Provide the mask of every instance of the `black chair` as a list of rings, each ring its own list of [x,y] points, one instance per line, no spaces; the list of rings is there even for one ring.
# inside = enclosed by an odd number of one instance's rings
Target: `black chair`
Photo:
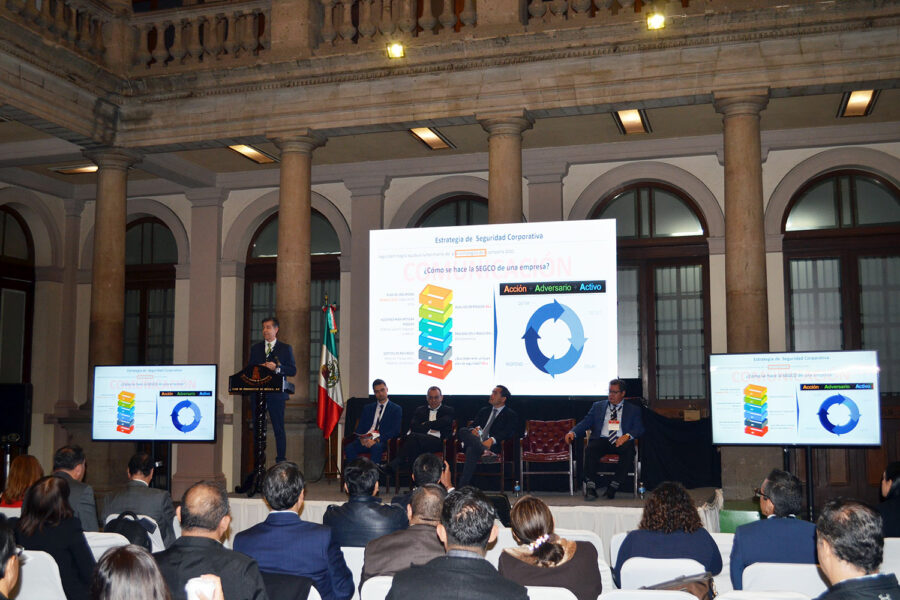
[[[307,600],[309,596],[312,585],[312,579],[305,577],[286,574],[264,572],[260,572],[264,582],[269,600]]]

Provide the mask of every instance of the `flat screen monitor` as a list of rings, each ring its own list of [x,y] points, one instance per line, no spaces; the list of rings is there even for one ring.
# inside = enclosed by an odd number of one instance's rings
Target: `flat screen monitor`
[[[713,430],[713,443],[751,445],[868,446],[881,444],[881,425],[878,380],[879,370],[876,351],[843,351],[839,352],[819,352],[710,355],[711,415]]]
[[[202,365],[116,366],[96,366],[94,370],[93,393],[92,438],[98,441],[169,441],[173,442],[214,441],[216,429],[217,365]]]
[[[428,387],[436,384],[445,394],[484,395],[498,384],[506,385],[513,395],[561,396],[606,394],[606,384],[617,372],[616,236],[614,220],[575,221],[371,231],[370,236],[369,379],[383,378],[393,394],[424,395]]]

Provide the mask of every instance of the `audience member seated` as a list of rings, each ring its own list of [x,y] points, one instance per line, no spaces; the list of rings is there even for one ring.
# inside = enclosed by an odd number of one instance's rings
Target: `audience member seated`
[[[449,492],[452,488],[450,469],[447,462],[434,454],[426,453],[417,457],[413,464],[411,475],[413,487],[428,484],[440,484]],[[408,507],[413,491],[394,496],[390,504],[401,506],[404,510]]]
[[[678,482],[662,482],[649,496],[645,504],[643,514],[637,530],[629,532],[623,541],[613,571],[613,575],[616,585],[620,584],[620,574],[622,566],[629,558],[638,557],[665,559],[683,558],[697,560],[708,571],[715,575],[722,571],[721,554],[711,535],[703,527],[698,512],[685,488]]]
[[[21,507],[26,490],[35,482],[44,476],[43,470],[37,459],[30,455],[18,455],[11,463],[7,480],[6,488],[0,496],[0,507]]]
[[[501,575],[522,585],[560,587],[568,589],[580,600],[595,600],[602,590],[597,551],[592,543],[583,541],[569,541],[554,534],[554,522],[549,507],[541,500],[533,496],[527,495],[517,501],[510,513],[513,538],[519,543],[519,547],[505,549],[499,559],[499,571]]]
[[[409,521],[409,527],[371,541],[366,546],[360,586],[368,579],[375,576],[390,576],[413,565],[425,564],[434,558],[445,555],[444,546],[437,536],[436,528],[440,520],[443,503],[447,493],[445,488],[439,484],[430,483],[417,487],[412,493],[412,499],[406,508]]]
[[[136,545],[126,545],[108,550],[97,563],[91,586],[92,600],[119,600],[127,598],[129,600],[170,600],[171,597],[165,582],[153,557],[144,549]]]
[[[349,496],[349,501],[341,505],[330,505],[323,516],[323,524],[332,528],[332,537],[339,546],[347,546],[364,547],[369,541],[395,531],[406,528],[408,523],[405,511],[398,506],[382,504],[377,495],[379,487],[378,481],[379,475],[378,467],[368,458],[357,458],[346,465],[344,472],[344,490]]]
[[[353,596],[354,586],[352,574],[346,564],[339,546],[334,539],[330,528],[301,520],[300,516],[305,498],[305,481],[298,465],[292,462],[281,462],[269,469],[263,481],[263,493],[271,511],[265,521],[237,534],[234,540],[234,549],[255,559],[263,572],[301,576],[310,578],[323,600],[347,600]]]
[[[12,594],[13,589],[15,589],[19,573],[19,557],[20,551],[16,544],[13,531],[7,523],[0,523],[0,600],[8,600]]]
[[[884,537],[900,537],[900,460],[888,464],[883,474],[881,485],[881,493],[884,499],[882,503],[878,506],[878,510],[882,517]]]
[[[169,548],[175,540],[173,521],[175,517],[175,511],[170,495],[167,491],[149,487],[154,475],[154,460],[148,453],[139,453],[132,456],[128,464],[128,482],[125,487],[110,497],[105,503],[101,519],[105,523],[108,516],[128,511],[154,519],[158,525],[164,545]]]
[[[496,515],[493,507],[482,491],[470,486],[466,486],[449,493],[443,504],[440,522],[437,526],[437,534],[447,550],[447,555],[433,559],[424,565],[416,565],[395,574],[386,600],[407,600],[411,599],[446,600],[526,600],[528,596],[526,588],[501,576],[493,566],[484,558],[487,545],[496,539],[498,531],[495,521]]]
[[[818,561],[832,587],[820,596],[818,600],[900,600],[900,586],[895,574],[877,574],[883,557],[883,539],[881,519],[875,510],[860,502],[838,498],[827,502],[816,523]]]
[[[56,451],[53,461],[53,475],[66,479],[70,492],[68,501],[75,515],[80,521],[83,530],[93,532],[98,531],[97,513],[93,487],[83,482],[86,470],[86,462],[83,449],[78,445],[62,447]]]
[[[184,494],[176,511],[182,527],[182,536],[169,548],[153,555],[166,582],[173,600],[186,600],[185,585],[189,579],[207,574],[219,575],[227,600],[267,600],[265,586],[255,560],[239,552],[228,550],[222,546],[221,541],[230,525],[229,505],[227,496],[223,488],[211,482],[200,482],[191,486]]]
[[[759,562],[801,563],[816,564],[815,524],[796,518],[802,508],[802,485],[795,475],[775,468],[756,491],[763,519],[737,527],[734,537],[730,561],[730,575],[735,590],[742,590],[742,571],[751,564]]]
[[[68,501],[69,485],[65,479],[53,476],[47,476],[40,479],[27,490],[23,503],[21,516],[17,524],[16,541],[26,549],[46,552],[54,558],[58,566],[63,588],[68,600],[85,600],[89,598],[89,591],[94,563],[94,558],[85,538],[79,519],[75,517]]]

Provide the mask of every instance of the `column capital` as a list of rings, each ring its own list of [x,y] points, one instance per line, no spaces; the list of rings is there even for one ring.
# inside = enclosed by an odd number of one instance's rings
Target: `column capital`
[[[64,199],[64,205],[65,215],[68,217],[81,217],[86,202],[84,199],[70,198]]]
[[[769,100],[769,90],[765,88],[756,88],[754,89],[730,90],[715,91],[713,94],[715,110],[726,117],[737,116],[758,116],[760,112],[766,108]]]
[[[279,149],[282,154],[296,152],[309,154],[318,147],[325,145],[328,139],[323,135],[310,129],[303,129],[287,134],[276,134],[268,136]]]
[[[351,193],[351,197],[374,196],[383,196],[388,186],[388,179],[386,175],[373,175],[349,176],[342,181]]]
[[[230,190],[222,188],[209,187],[211,188],[198,188],[190,189],[185,192],[185,196],[191,203],[192,208],[212,206],[217,206],[221,207],[224,202],[228,197]]]
[[[523,162],[523,174],[529,184],[556,183],[561,183],[562,179],[567,175],[570,165],[567,161],[531,161],[526,158]]]
[[[118,147],[109,147],[87,150],[83,151],[83,155],[97,165],[101,170],[105,169],[112,170],[126,170],[135,164],[139,163],[142,157],[141,153],[137,151]]]
[[[527,111],[523,110],[520,112],[488,112],[476,114],[476,118],[484,129],[488,132],[491,137],[498,135],[511,135],[520,136],[525,130],[529,129],[533,126],[534,120]]]

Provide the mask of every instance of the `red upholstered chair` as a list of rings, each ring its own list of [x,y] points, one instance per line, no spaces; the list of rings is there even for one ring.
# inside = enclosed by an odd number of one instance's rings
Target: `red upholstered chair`
[[[574,464],[572,446],[565,441],[565,436],[575,425],[574,418],[555,421],[544,421],[530,420],[526,422],[524,437],[520,441],[520,471],[526,492],[529,488],[527,475],[560,475],[567,472],[570,491],[570,495],[574,495]],[[529,463],[567,463],[568,471],[533,470]]]
[[[634,498],[638,498],[638,492],[639,482],[641,478],[641,466],[640,459],[639,440],[634,440],[635,450],[634,465],[626,474],[633,478],[633,492]],[[615,473],[615,469],[618,464],[620,457],[616,454],[606,454],[599,459],[600,467],[598,473],[611,476]],[[585,454],[589,440],[589,436],[585,436],[584,450]],[[585,464],[584,458],[582,464]]]
[[[442,450],[437,452],[432,453],[451,464],[451,458],[448,454],[448,444],[451,444],[453,439],[455,437],[457,426],[456,419],[452,423],[451,434],[449,439],[442,440]],[[395,475],[395,494],[399,494],[401,474],[401,470],[403,475],[411,475],[411,469],[405,469],[401,467],[396,470]],[[399,455],[399,451],[406,438],[404,437],[402,442],[398,441],[396,448],[396,452],[392,453],[396,456]]]
[[[515,464],[514,460],[515,448],[515,439],[507,439],[500,443],[500,451],[496,459],[489,462],[480,461],[479,466],[483,465],[488,466],[499,465],[499,473],[492,470],[476,470],[475,476],[499,476],[500,480],[500,493],[504,492],[507,473],[515,474]],[[450,462],[453,468],[453,475],[454,485],[458,485],[459,471],[458,466],[466,462],[465,452],[460,441],[456,437],[454,431],[454,438],[452,446],[453,450]],[[467,425],[469,426],[473,425],[471,421]]]

